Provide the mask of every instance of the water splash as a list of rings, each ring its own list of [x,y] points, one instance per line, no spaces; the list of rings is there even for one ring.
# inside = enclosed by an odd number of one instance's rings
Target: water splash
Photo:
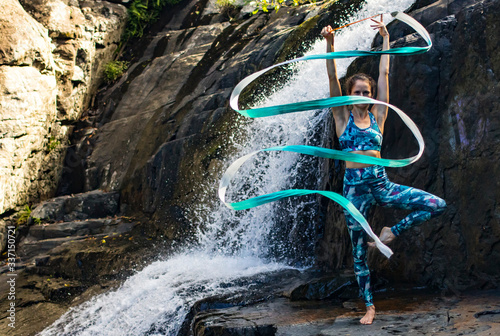
[[[245,277],[286,268],[291,264],[302,267],[310,263],[313,255],[313,225],[308,225],[317,212],[317,199],[312,197],[283,201],[240,212],[234,212],[221,205],[214,207],[205,206],[192,210],[192,217],[199,221],[194,225],[199,228],[196,245],[166,260],[156,261],[128,279],[117,290],[100,295],[66,313],[50,327],[43,331],[40,335],[176,335],[179,330],[190,307],[198,300],[214,295],[234,293],[247,288],[252,285],[238,280]],[[320,181],[319,170],[322,161],[317,158],[304,157],[297,154],[274,152],[263,154],[241,168],[239,177],[230,187],[227,199],[234,201],[279,190],[297,187],[315,190]],[[307,145],[324,146],[322,134],[328,132],[330,114],[328,110],[292,114],[259,119],[249,122],[245,131],[249,136],[244,142],[232,139],[237,154],[227,159],[226,166],[236,158],[258,149],[280,145]],[[328,96],[328,81],[324,60],[298,64],[297,74],[284,88],[272,95],[264,104],[272,105],[323,98]],[[369,49],[375,33],[368,34],[370,23],[366,21],[343,30],[336,37],[336,50]],[[354,16],[352,20],[366,17],[378,12],[400,11],[409,7],[413,2],[409,0],[368,0],[362,10]],[[344,76],[351,59],[337,60],[338,76]],[[324,40],[318,40],[308,52],[314,54],[325,52]]]

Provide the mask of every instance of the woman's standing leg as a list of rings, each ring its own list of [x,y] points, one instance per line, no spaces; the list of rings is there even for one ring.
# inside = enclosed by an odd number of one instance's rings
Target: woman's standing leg
[[[375,313],[371,288],[370,277],[370,272],[368,267],[366,258],[367,246],[367,234],[361,226],[349,213],[345,211],[346,220],[352,244],[352,252],[354,263],[354,270],[358,284],[360,289],[360,293],[364,300],[367,307],[367,314],[361,319],[361,323],[366,324],[372,323]],[[369,189],[362,185],[350,185],[344,184],[344,197],[350,200],[359,211],[366,217],[371,207],[374,203],[374,199]]]

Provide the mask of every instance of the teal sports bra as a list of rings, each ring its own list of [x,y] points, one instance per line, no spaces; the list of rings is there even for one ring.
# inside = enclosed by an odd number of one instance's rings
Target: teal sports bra
[[[340,146],[342,150],[347,152],[356,151],[375,150],[380,151],[382,143],[383,137],[373,114],[369,111],[370,126],[364,129],[359,128],[354,122],[354,118],[351,111],[346,128],[343,133],[339,138]]]

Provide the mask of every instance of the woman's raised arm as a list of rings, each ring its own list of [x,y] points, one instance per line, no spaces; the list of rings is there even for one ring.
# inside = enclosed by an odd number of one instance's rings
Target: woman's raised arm
[[[379,74],[377,86],[377,95],[376,99],[385,102],[389,103],[389,73],[390,55],[381,55],[379,67]],[[383,46],[382,50],[390,50],[389,38],[389,34],[384,23],[382,21],[382,15],[381,17],[381,22],[373,19],[371,20],[375,23],[370,26],[374,29],[378,29],[380,34],[383,38]],[[381,105],[376,105],[371,109],[377,120],[378,124],[382,131],[387,115],[388,107]]]
[[[327,71],[329,80],[330,97],[342,96],[341,86],[338,78],[337,73],[336,64],[334,59],[327,59],[326,61]],[[322,29],[321,34],[325,39],[327,43],[327,52],[334,52],[334,31],[331,26],[327,26]],[[344,106],[340,106],[338,107],[331,107],[333,115],[336,122],[338,127],[344,125],[338,125],[339,124],[345,124],[345,119]]]

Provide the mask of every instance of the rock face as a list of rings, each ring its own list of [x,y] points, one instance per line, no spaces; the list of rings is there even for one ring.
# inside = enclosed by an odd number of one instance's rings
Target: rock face
[[[99,190],[96,190],[88,193],[76,195],[72,197],[68,196],[63,196],[55,198],[43,203],[32,212],[30,219],[36,218],[45,223],[53,223],[61,221],[82,220],[90,218],[99,218],[116,215],[119,211],[119,194],[115,192],[111,193],[105,193]]]
[[[6,1],[0,23],[2,33],[0,45],[1,64],[0,69],[0,104],[1,132],[2,136],[0,144],[1,171],[0,180],[0,212],[2,213],[20,203],[25,203],[28,198],[27,194],[32,187],[31,182],[41,168],[46,156],[39,151],[47,142],[45,135],[56,119],[56,92],[55,65],[51,54],[52,46],[45,29],[28,15],[17,1]]]
[[[310,41],[317,36],[318,27],[332,17],[361,2],[341,2],[328,11],[328,5],[311,10],[307,7],[289,7],[280,11],[251,16],[244,8],[233,14],[236,20],[228,22],[228,17],[213,10],[213,3],[207,7],[202,2],[193,1],[183,4],[180,14],[170,18],[167,13],[156,34],[143,41],[140,50],[134,49],[135,61],[118,83],[101,96],[92,123],[78,132],[84,135],[74,143],[91,143],[89,147],[76,145],[77,157],[85,163],[65,176],[62,183],[65,193],[75,193],[97,189],[121,191],[121,201],[132,211],[140,211],[151,217],[154,223],[162,223],[158,228],[171,239],[178,239],[188,234],[190,230],[184,211],[193,204],[200,202],[200,194],[210,195],[203,201],[212,202],[213,188],[200,192],[200,186],[210,184],[220,172],[223,156],[232,149],[224,146],[230,132],[228,125],[239,125],[235,115],[228,107],[228,98],[234,86],[245,76],[261,68],[297,55],[305,49],[304,41]],[[83,185],[73,181],[86,181]]]
[[[483,1],[437,1],[410,13],[424,25],[432,36],[434,45],[430,52],[417,56],[392,58],[390,81],[391,103],[406,111],[420,128],[426,143],[424,155],[417,163],[409,167],[388,170],[389,176],[394,182],[413,186],[438,195],[447,201],[448,208],[444,215],[425,223],[404,235],[392,245],[395,255],[388,261],[376,252],[369,256],[375,275],[399,281],[410,281],[457,291],[471,287],[482,288],[497,287],[500,273],[500,233],[498,223],[498,211],[500,171],[494,155],[499,149],[499,119],[496,115],[498,109],[499,71],[498,43],[496,29],[500,23],[496,14],[500,8],[500,1]],[[326,227],[325,240],[321,241],[320,257],[330,268],[351,263],[348,237],[343,228],[343,222],[335,219],[339,210],[330,205],[327,217],[332,219]],[[416,144],[407,140],[412,137],[396,116],[390,113],[386,126],[382,157],[396,158],[407,157],[416,150]],[[371,223],[376,233],[384,226],[396,224],[407,213],[386,209],[377,209]],[[395,45],[421,45],[410,36],[406,36],[400,24],[390,26],[391,40],[396,40]],[[357,60],[351,67],[350,73],[361,71],[378,76],[377,59]],[[329,181],[339,191],[341,181]]]
[[[23,1],[4,0],[0,20],[0,213],[0,252],[6,249],[6,226],[17,226],[12,213],[24,206],[54,196],[62,169],[69,134],[100,85],[103,66],[113,58],[125,26],[127,16],[125,6],[104,1],[48,0]],[[47,214],[55,214],[51,221],[44,218],[43,225],[21,225],[16,231],[16,270],[18,277],[16,302],[22,327],[14,330],[3,326],[6,315],[0,317],[2,334],[13,331],[28,335],[39,329],[63,312],[64,308],[54,306],[53,302],[64,302],[102,280],[116,278],[138,261],[132,256],[120,257],[120,253],[129,253],[137,249],[140,239],[132,242],[137,221],[117,216],[119,208],[117,193],[106,194],[96,190],[88,194],[54,200],[34,211],[39,221]],[[4,262],[0,269],[2,301],[2,310],[7,307],[5,274],[7,269]],[[40,308],[44,316],[38,322],[31,319]],[[95,267],[98,260],[104,262],[105,267]],[[59,280],[50,280],[56,273]]]
[[[121,5],[104,2],[65,0],[43,0],[27,1],[7,0],[2,3],[2,16],[0,20],[0,122],[0,214],[55,195],[68,138],[73,123],[80,117],[82,109],[88,105],[99,84],[103,67],[112,57],[122,34],[126,18],[126,9]]]

